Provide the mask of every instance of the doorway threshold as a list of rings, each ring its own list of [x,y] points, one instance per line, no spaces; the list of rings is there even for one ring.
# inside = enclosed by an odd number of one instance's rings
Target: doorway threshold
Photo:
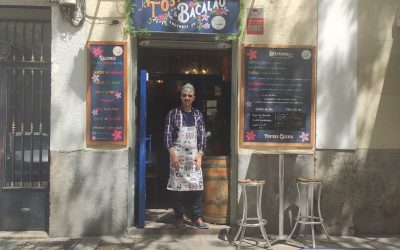
[[[126,232],[125,237],[134,238],[141,238],[150,236],[171,235],[200,235],[221,235],[226,236],[231,229],[230,225],[222,225],[209,223],[205,222],[209,225],[209,229],[199,229],[191,225],[188,217],[185,217],[186,223],[186,227],[183,229],[177,229],[175,225],[175,220],[174,213],[172,209],[146,209],[146,220],[144,228],[128,227]]]

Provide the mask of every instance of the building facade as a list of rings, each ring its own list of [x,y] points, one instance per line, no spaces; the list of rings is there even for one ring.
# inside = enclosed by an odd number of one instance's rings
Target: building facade
[[[57,1],[37,0],[6,0],[0,3],[1,83],[0,116],[0,157],[1,163],[0,230],[47,230],[51,237],[118,234],[137,224],[138,211],[144,206],[139,196],[139,166],[140,124],[144,121],[153,138],[151,156],[157,175],[147,174],[147,207],[165,207],[170,205],[163,187],[166,163],[161,136],[166,109],[179,103],[176,94],[182,82],[190,81],[196,84],[198,104],[209,121],[210,142],[225,142],[209,144],[208,156],[225,156],[229,161],[226,223],[234,225],[240,210],[240,191],[237,184],[238,179],[266,179],[263,198],[263,214],[269,221],[268,232],[278,232],[279,155],[284,155],[284,229],[289,231],[298,208],[295,181],[298,176],[321,178],[324,182],[321,207],[329,234],[345,235],[361,233],[395,234],[400,231],[400,216],[396,213],[400,206],[399,160],[400,154],[400,137],[397,129],[400,123],[400,114],[397,110],[400,101],[399,72],[400,2],[393,0],[314,0],[310,1],[260,0],[244,1],[243,14],[239,16],[245,25],[242,36],[237,40],[215,40],[212,35],[155,32],[138,36],[125,33],[127,18],[127,1],[77,0],[78,12],[72,15],[66,6]],[[305,46],[313,49],[315,88],[310,96],[312,111],[311,145],[302,148],[289,145],[242,144],[244,130],[242,126],[244,68],[245,50],[254,47],[292,48]],[[125,144],[89,143],[93,135],[88,128],[89,105],[88,92],[91,81],[88,42],[115,42],[122,45],[125,60],[124,117],[126,121],[124,132]],[[146,97],[147,109],[142,114],[139,104],[143,97],[140,87],[140,69],[149,73]],[[215,113],[224,120],[215,120]],[[211,137],[219,133],[224,134],[218,138]]]

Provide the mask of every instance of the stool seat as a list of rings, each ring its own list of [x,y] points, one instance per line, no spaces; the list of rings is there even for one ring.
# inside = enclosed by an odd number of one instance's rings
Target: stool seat
[[[321,225],[323,230],[327,237],[329,241],[331,241],[330,237],[325,228],[321,214],[320,207],[320,200],[323,182],[319,179],[313,178],[306,178],[300,177],[296,179],[296,183],[298,192],[299,208],[299,212],[297,217],[295,218],[296,222],[287,240],[290,240],[298,224],[310,225],[311,227],[312,238],[313,244],[313,249],[315,247],[314,225]],[[315,191],[317,194],[317,208],[318,214],[316,217],[314,214],[314,195]],[[303,211],[302,206],[306,207],[305,208],[305,212]]]
[[[263,185],[265,184],[265,180],[253,180],[247,179],[245,180],[240,180],[237,182],[241,185],[245,185],[249,186],[256,185]]]
[[[239,244],[236,246],[239,250],[244,236],[245,230],[248,227],[259,227],[261,231],[263,237],[269,250],[272,248],[264,227],[267,223],[267,220],[262,218],[261,204],[262,196],[262,189],[265,183],[265,180],[253,180],[248,179],[244,180],[239,180],[238,182],[242,189],[243,199],[243,211],[242,218],[238,221],[239,229],[234,238],[236,242],[240,234]],[[256,190],[257,203],[256,207],[257,213],[257,217],[248,217],[248,210],[247,193],[248,189],[253,189],[255,188]]]
[[[313,182],[317,183],[321,183],[323,182],[319,179],[311,178],[304,178],[300,177],[295,180],[298,182],[306,182],[308,183]]]

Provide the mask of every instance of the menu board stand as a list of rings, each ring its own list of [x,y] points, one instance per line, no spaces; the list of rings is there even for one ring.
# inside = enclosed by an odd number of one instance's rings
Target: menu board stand
[[[91,41],[87,43],[87,116],[86,141],[87,145],[126,145],[127,139],[127,72],[127,50],[126,42],[117,42]]]
[[[278,46],[244,45],[242,49],[243,53],[242,70],[242,82],[240,92],[240,146],[247,147],[312,148],[314,144],[315,112],[315,46]]]

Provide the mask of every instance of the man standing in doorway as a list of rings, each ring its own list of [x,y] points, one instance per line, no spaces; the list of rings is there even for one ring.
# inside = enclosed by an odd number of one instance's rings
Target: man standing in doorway
[[[201,211],[203,183],[203,179],[201,167],[203,154],[206,144],[205,127],[203,117],[200,111],[192,107],[195,97],[195,90],[192,84],[188,83],[182,87],[180,94],[181,106],[170,110],[166,118],[164,134],[164,143],[169,152],[170,164],[170,174],[167,189],[172,191],[174,200],[174,209],[177,227],[180,228],[185,228],[185,222],[183,218],[184,212],[184,200],[190,203],[192,211],[191,220],[193,225],[201,229],[208,229],[208,225],[203,222]]]

